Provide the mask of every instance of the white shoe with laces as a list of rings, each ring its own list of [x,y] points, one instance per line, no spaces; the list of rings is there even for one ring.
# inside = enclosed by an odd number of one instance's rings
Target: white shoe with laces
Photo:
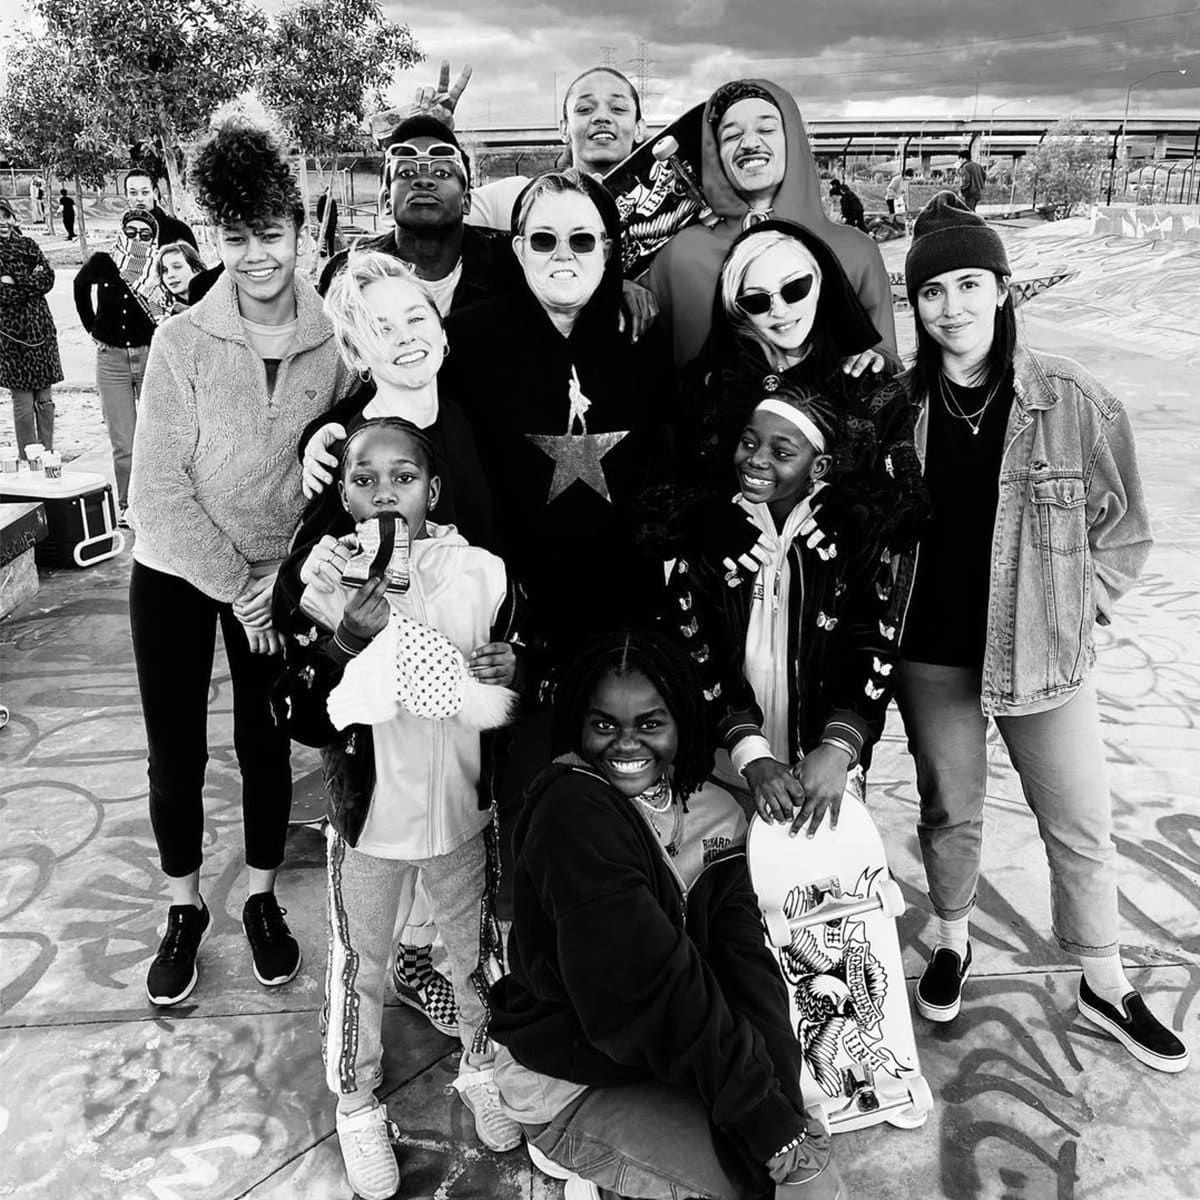
[[[463,1103],[473,1115],[477,1135],[482,1143],[494,1152],[504,1152],[516,1148],[522,1142],[523,1134],[518,1123],[504,1113],[501,1107],[492,1067],[478,1070],[461,1070],[451,1086],[459,1093]]]
[[[356,1193],[364,1200],[390,1200],[399,1188],[401,1176],[392,1143],[399,1133],[398,1129],[387,1117],[383,1105],[376,1103],[349,1115],[337,1114],[336,1125],[348,1181]]]

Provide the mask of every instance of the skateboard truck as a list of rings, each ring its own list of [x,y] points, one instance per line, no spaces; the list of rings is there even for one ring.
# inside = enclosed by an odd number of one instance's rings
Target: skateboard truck
[[[763,918],[771,944],[778,948],[790,945],[792,931],[835,922],[860,914],[881,910],[886,917],[897,917],[905,911],[906,904],[899,886],[894,880],[886,879],[880,881],[874,891],[866,897],[841,898],[826,902],[795,917],[789,918],[780,910],[764,911]]]
[[[675,136],[667,135],[654,144],[651,153],[655,160],[670,167],[681,191],[699,205],[698,219],[707,227],[712,228],[719,222],[720,218],[714,211],[696,182],[687,166],[679,158],[679,144]]]

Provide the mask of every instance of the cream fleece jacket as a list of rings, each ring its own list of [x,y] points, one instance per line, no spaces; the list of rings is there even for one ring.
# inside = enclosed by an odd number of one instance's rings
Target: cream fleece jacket
[[[247,341],[238,311],[234,282],[224,273],[199,304],[169,319],[156,331],[149,354],[137,416],[130,493],[131,522],[145,551],[209,596],[228,603],[238,596],[251,578],[251,564],[285,557],[303,505],[297,444],[304,427],[352,389],[354,377],[339,355],[330,325],[313,285],[298,276],[295,281],[298,326],[291,350],[279,365],[273,393],[268,394],[264,363]]]

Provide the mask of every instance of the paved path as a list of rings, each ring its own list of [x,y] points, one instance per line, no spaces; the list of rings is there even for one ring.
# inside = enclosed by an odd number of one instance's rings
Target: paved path
[[[49,572],[40,595],[0,627],[5,700],[15,715],[0,739],[5,788],[0,832],[0,1196],[162,1200],[242,1197],[314,1200],[347,1196],[320,1066],[318,1022],[325,955],[322,842],[310,829],[293,828],[280,890],[307,957],[293,985],[270,993],[255,984],[237,920],[244,891],[228,674],[221,661],[214,677],[204,890],[216,920],[199,989],[184,1007],[162,1015],[147,1006],[142,986],[165,903],[146,816],[144,746],[127,629],[127,558],[86,572]],[[1034,264],[1069,257],[1081,274],[1022,308],[1022,324],[1033,345],[1068,352],[1088,363],[1130,406],[1158,539],[1146,576],[1103,637],[1098,678],[1115,800],[1125,960],[1154,1005],[1200,1049],[1200,730],[1200,479],[1194,318],[1200,251],[1086,239],[1052,227],[1012,237],[1014,257]],[[1075,1017],[1075,969],[1051,941],[1044,854],[1001,747],[993,747],[983,891],[976,929],[977,963],[960,1019],[947,1028],[917,1023],[923,1062],[938,1104],[923,1130],[875,1129],[839,1138],[842,1167],[855,1200],[1193,1200],[1200,1195],[1200,1065],[1181,1078],[1148,1073]],[[456,1050],[403,1008],[388,1010],[385,1093],[403,1133],[404,1198],[555,1196],[519,1152],[499,1157],[478,1150],[459,1102],[445,1095]],[[900,922],[910,983],[922,966],[930,931],[915,843],[912,769],[893,718],[872,776],[871,801],[911,908]],[[297,775],[311,772],[313,757],[297,755]]]

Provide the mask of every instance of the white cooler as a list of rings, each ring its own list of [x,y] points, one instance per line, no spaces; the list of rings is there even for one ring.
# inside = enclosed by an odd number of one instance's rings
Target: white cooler
[[[48,531],[47,537],[37,545],[35,553],[38,561],[47,565],[87,567],[115,556],[124,549],[125,537],[117,527],[116,511],[111,488],[103,475],[64,468],[60,479],[47,478],[42,472],[0,472],[0,501],[38,501],[45,507]]]

